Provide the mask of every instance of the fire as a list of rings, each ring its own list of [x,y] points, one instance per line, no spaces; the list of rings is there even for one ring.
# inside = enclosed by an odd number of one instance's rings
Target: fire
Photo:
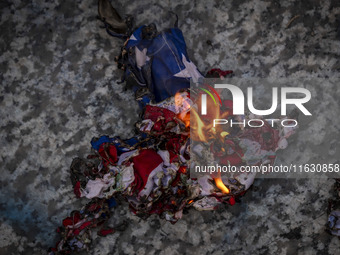
[[[230,190],[226,187],[222,181],[221,177],[220,176],[216,178],[214,178],[214,180],[216,185],[223,193],[228,194],[230,193]]]
[[[191,125],[191,135],[194,137],[190,137],[194,140],[203,141],[201,142],[206,142],[208,141],[205,134],[207,129],[206,129],[205,125],[194,108],[193,110],[192,108],[191,113],[192,113],[192,117],[190,121],[192,122]]]
[[[209,110],[207,114],[208,115],[200,116],[194,107],[191,110],[190,129],[191,127],[191,139],[197,141],[207,142],[216,138],[216,130],[213,126],[213,120],[215,119],[219,119],[220,117],[220,106],[215,104],[215,103],[209,96],[207,99],[207,107]],[[200,94],[197,99],[197,109],[201,109],[201,99]]]
[[[175,101],[176,111],[178,112],[177,117],[185,124],[185,128],[190,126],[190,133],[191,139],[196,141],[207,142],[212,139],[220,139],[225,137],[229,133],[222,130],[216,130],[213,126],[213,119],[227,118],[229,112],[222,113],[221,115],[219,104],[217,107],[215,104],[210,98],[207,101],[207,106],[209,110],[208,114],[201,118],[198,113],[195,109],[188,101],[186,97],[184,97],[182,93],[178,92],[175,96]],[[230,190],[226,187],[222,181],[220,173],[219,172],[219,176],[213,178],[217,187],[225,194],[229,194]],[[197,104],[199,110],[201,104],[199,96]]]
[[[190,125],[190,112],[186,112],[185,114],[179,113],[177,117],[184,122],[186,128],[188,128]]]
[[[201,119],[194,107],[192,107],[192,101],[184,94],[179,92],[174,95],[175,107],[177,113],[178,111],[177,118],[185,124],[185,127],[190,127],[191,131],[191,139],[197,141],[208,142],[209,138],[209,133],[214,132],[213,124],[211,120],[218,117],[219,113],[219,107],[212,107],[213,111],[209,114],[207,118]],[[208,101],[208,105],[212,103]]]
[[[174,97],[175,103],[175,108],[176,112],[180,112],[177,114],[177,118],[184,122],[186,128],[190,126],[190,115],[191,103],[192,103],[187,93],[185,93],[177,92]]]

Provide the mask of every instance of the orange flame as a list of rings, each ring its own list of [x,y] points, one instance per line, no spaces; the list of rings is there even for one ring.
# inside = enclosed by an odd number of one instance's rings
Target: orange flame
[[[192,204],[194,201],[195,200],[191,200],[187,202],[188,205]]]
[[[191,139],[197,141],[207,142],[212,139],[215,139],[216,134],[216,130],[213,126],[213,120],[215,119],[219,119],[220,113],[220,107],[219,105],[215,105],[215,103],[209,96],[207,99],[207,107],[209,110],[207,114],[208,115],[204,115],[200,116],[197,111],[193,108],[191,110],[190,129],[191,127]],[[197,99],[197,108],[201,110],[201,96],[199,95]]]
[[[191,139],[204,142],[207,142],[208,140],[206,136],[206,132],[207,128],[199,116],[195,109],[191,109],[192,117],[190,120],[191,136],[192,136]]]
[[[183,121],[185,125],[186,128],[190,126],[190,110],[191,106],[188,102],[182,95],[180,92],[177,92],[174,97],[175,103],[175,108],[177,112],[180,112],[177,114],[177,118]]]
[[[223,192],[221,193],[229,194],[230,192],[230,190],[226,187],[222,181],[221,177],[216,177],[218,178],[214,178],[215,183],[218,188]]]
[[[182,120],[185,124],[186,128],[190,126],[191,131],[190,134],[192,140],[204,142],[208,142],[211,137],[216,138],[216,130],[213,126],[213,119],[225,118],[228,116],[228,112],[221,114],[220,118],[220,107],[215,105],[212,99],[208,98],[207,103],[207,107],[209,111],[207,115],[203,116],[203,120],[199,115],[195,109],[189,105],[187,103],[182,96],[181,93],[176,93],[175,98],[175,102],[176,110],[182,107],[182,111],[177,115],[178,119]],[[222,181],[220,172],[217,177],[213,178],[217,187],[225,194],[229,194],[230,190],[226,187]],[[199,110],[201,106],[201,99],[199,96],[197,104]],[[217,139],[221,139],[219,135]]]

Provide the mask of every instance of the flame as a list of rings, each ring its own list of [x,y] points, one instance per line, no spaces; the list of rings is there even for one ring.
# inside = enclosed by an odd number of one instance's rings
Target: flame
[[[194,140],[202,141],[203,142],[207,142],[208,140],[205,134],[207,129],[206,129],[205,125],[194,108],[191,110],[192,116],[191,120],[190,118],[191,124],[191,133],[192,137],[190,137]]]
[[[178,118],[183,121],[183,124],[184,122],[186,128],[188,128],[190,125],[190,112],[186,112],[186,113],[183,114],[183,113],[178,114],[177,117]]]
[[[207,115],[200,117],[198,113],[188,102],[187,98],[184,97],[182,93],[179,92],[174,95],[175,103],[175,107],[177,112],[179,112],[176,117],[185,123],[185,127],[190,127],[190,133],[191,139],[196,141],[207,142],[211,139],[220,139],[224,137],[230,133],[222,130],[218,130],[213,127],[213,119],[225,118],[230,114],[227,112],[221,114],[219,105],[216,106],[212,99],[208,98],[207,103],[207,107],[209,111]],[[217,187],[225,194],[229,194],[230,190],[225,186],[221,178],[221,173],[218,173],[217,177],[213,178]],[[201,107],[201,99],[199,95],[197,104],[199,110]],[[193,201],[189,201],[190,205]]]
[[[190,126],[190,109],[191,107],[190,100],[187,93],[185,92],[186,93],[177,92],[174,97],[175,105],[175,109],[177,113],[178,111],[177,118],[183,121],[185,125],[186,128]]]
[[[196,109],[192,108],[191,111],[190,127],[191,131],[191,139],[195,141],[207,142],[212,139],[215,139],[216,133],[216,128],[213,127],[213,120],[215,119],[219,119],[220,113],[220,106],[215,104],[215,102],[211,99],[213,98],[208,97],[207,100],[207,107],[209,110],[207,114],[208,115],[204,115],[200,116]],[[201,109],[201,98],[200,94],[199,94],[196,101],[197,105],[197,109]]]
[[[222,181],[223,180],[219,177],[220,178],[214,178],[215,183],[216,185],[223,193],[228,194],[230,193],[230,190],[226,187]]]
[[[221,178],[221,173],[219,172],[216,174],[219,175],[215,178],[213,178],[217,187],[223,192],[221,193],[229,194],[230,192],[230,191],[224,184]]]

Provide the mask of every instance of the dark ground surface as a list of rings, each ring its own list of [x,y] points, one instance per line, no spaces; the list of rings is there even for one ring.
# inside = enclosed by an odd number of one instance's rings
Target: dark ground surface
[[[42,254],[58,240],[55,230],[63,218],[87,201],[78,201],[73,194],[68,169],[73,157],[90,153],[89,142],[93,136],[105,135],[133,136],[133,125],[138,117],[138,107],[130,91],[124,91],[124,85],[118,83],[121,74],[114,63],[114,56],[119,53],[121,41],[107,35],[97,18],[97,1],[15,1],[1,1],[0,36],[0,126],[1,186],[0,203],[0,254]],[[138,24],[156,23],[160,29],[171,26],[173,18],[167,11],[172,10],[179,15],[179,25],[185,36],[191,58],[203,73],[213,67],[233,69],[238,77],[300,77],[340,78],[340,29],[340,1],[192,1],[119,1],[116,6],[124,14],[134,14]],[[132,215],[125,203],[119,206],[110,222],[114,224],[126,219],[131,223],[126,231],[103,238],[95,238],[91,254],[340,254],[340,240],[325,233],[327,201],[331,196],[332,179],[263,179],[259,178],[239,203],[232,207],[227,206],[213,212],[200,212],[192,210],[174,225],[153,216],[144,221]],[[291,141],[289,149],[279,154],[281,162],[318,160],[323,163],[335,163],[339,158],[339,87],[325,84],[312,88],[313,102],[313,118],[303,122],[299,132]],[[296,15],[300,15],[287,27],[290,20]]]

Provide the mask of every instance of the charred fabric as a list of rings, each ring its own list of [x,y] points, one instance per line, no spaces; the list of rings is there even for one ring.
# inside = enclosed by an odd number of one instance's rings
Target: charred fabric
[[[172,223],[176,223],[190,207],[199,210],[213,210],[223,203],[234,204],[238,197],[242,196],[253,183],[256,173],[245,173],[239,172],[232,176],[204,175],[197,178],[190,178],[190,168],[194,158],[215,157],[221,164],[237,166],[274,163],[275,151],[287,147],[287,138],[294,133],[296,128],[273,127],[265,121],[263,126],[255,128],[245,127],[224,128],[204,127],[198,125],[202,122],[197,115],[197,107],[199,96],[190,92],[190,79],[196,81],[204,76],[190,60],[186,50],[186,44],[182,33],[175,22],[174,27],[159,32],[154,24],[133,28],[133,18],[129,15],[124,21],[107,0],[99,0],[98,10],[100,19],[109,35],[123,39],[123,44],[120,55],[116,59],[118,66],[123,72],[123,79],[134,92],[141,109],[141,119],[136,123],[137,135],[129,139],[104,136],[92,139],[91,144],[93,153],[85,158],[74,158],[70,168],[70,173],[75,195],[79,198],[84,197],[90,200],[82,209],[72,211],[69,217],[65,218],[57,231],[60,235],[60,240],[54,248],[50,248],[50,254],[68,254],[79,251],[89,249],[91,242],[91,230],[96,229],[98,235],[105,236],[124,229],[126,223],[109,228],[107,222],[111,214],[111,210],[117,205],[116,198],[122,198],[127,201],[132,212],[145,220],[153,213]],[[234,118],[231,100],[221,101],[219,111],[230,119]],[[204,77],[229,77],[233,72],[213,68]],[[203,141],[211,145],[209,155],[203,155],[202,144],[192,147],[191,140]],[[333,213],[332,226],[339,229],[338,213]]]

